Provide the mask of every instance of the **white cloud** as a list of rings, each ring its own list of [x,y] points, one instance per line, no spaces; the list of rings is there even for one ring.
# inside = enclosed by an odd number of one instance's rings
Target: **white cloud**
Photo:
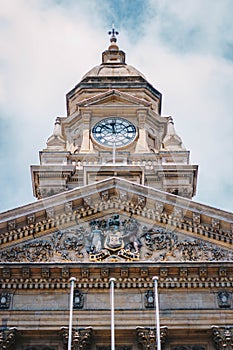
[[[107,25],[111,24],[112,9],[108,9],[108,2],[90,1],[34,1],[16,0],[12,2],[2,2],[0,9],[0,93],[1,149],[1,210],[20,205],[32,200],[29,169],[30,164],[38,164],[38,151],[44,147],[46,140],[52,131],[55,117],[65,113],[65,95],[91,67],[100,63],[101,53],[109,45],[105,33]],[[133,19],[121,23],[120,48],[127,53],[127,62],[142,71],[153,85],[163,93],[163,114],[174,115],[175,125],[187,148],[191,150],[191,158],[194,163],[200,164],[198,195],[195,199],[214,206],[232,210],[232,120],[233,60],[225,59],[226,48],[233,30],[229,15],[231,5],[229,1],[218,2],[215,6],[209,6],[209,1],[190,1],[188,6],[183,6],[187,1],[153,1],[147,2],[150,15],[144,22],[138,24],[143,30],[143,35],[132,41]]]

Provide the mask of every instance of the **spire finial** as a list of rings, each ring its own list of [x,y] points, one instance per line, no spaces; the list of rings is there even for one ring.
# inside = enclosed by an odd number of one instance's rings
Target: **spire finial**
[[[119,32],[115,30],[114,25],[114,23],[112,23],[112,30],[107,33],[110,35],[111,35],[110,40],[111,43],[116,43],[117,41],[116,35],[119,35]]]

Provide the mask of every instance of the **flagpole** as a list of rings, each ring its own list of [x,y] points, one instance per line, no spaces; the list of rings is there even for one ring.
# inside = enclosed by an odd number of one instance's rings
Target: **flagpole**
[[[160,326],[159,313],[159,309],[158,292],[158,277],[156,276],[155,275],[152,279],[154,283],[154,291],[155,309],[156,327],[156,332],[157,346],[157,350],[161,350],[161,346],[160,331]]]
[[[111,350],[115,350],[115,331],[114,314],[114,287],[116,279],[114,278],[110,278],[109,282],[110,284],[110,295],[111,313]]]
[[[68,350],[71,350],[72,340],[72,326],[73,310],[73,306],[74,288],[74,283],[76,282],[76,278],[75,277],[71,277],[69,281],[70,281],[70,307],[69,324],[69,328],[68,345]]]

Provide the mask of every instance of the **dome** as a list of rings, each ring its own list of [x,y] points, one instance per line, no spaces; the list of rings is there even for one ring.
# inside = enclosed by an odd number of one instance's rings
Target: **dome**
[[[94,67],[88,72],[83,76],[82,80],[91,77],[140,77],[146,80],[145,76],[140,72],[132,66],[125,64],[125,52],[121,51],[116,43],[116,38],[115,34],[118,33],[114,31],[108,33],[113,35],[110,40],[111,43],[107,50],[102,53],[102,64]]]
[[[89,77],[116,77],[120,76],[123,77],[130,77],[135,76],[133,77],[139,76],[146,80],[145,76],[135,68],[133,66],[125,64],[117,63],[111,64],[113,63],[107,63],[96,66],[93,68],[83,76],[82,80],[83,80]]]

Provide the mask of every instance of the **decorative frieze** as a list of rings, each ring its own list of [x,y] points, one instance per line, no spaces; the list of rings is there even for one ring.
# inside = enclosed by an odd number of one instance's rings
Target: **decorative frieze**
[[[82,268],[81,270],[81,274],[83,278],[88,278],[89,276],[90,271],[89,270],[88,268]]]
[[[67,279],[70,277],[70,269],[69,268],[65,266],[66,267],[63,267],[61,272],[62,276],[62,278]]]
[[[47,218],[50,219],[54,219],[55,215],[55,209],[53,208],[50,208],[46,209]]]
[[[160,214],[159,215],[163,213],[164,208],[164,204],[161,202],[156,202],[155,205],[155,210],[156,214]]]
[[[2,271],[2,277],[5,279],[9,279],[11,276],[11,269],[9,268],[3,268]]]
[[[7,226],[9,231],[15,230],[16,228],[16,221],[15,220],[11,220],[10,222],[9,220]]]
[[[30,214],[32,215],[28,215],[27,218],[27,224],[29,225],[33,225],[35,222],[35,214]]]
[[[22,268],[21,272],[22,270],[22,277],[26,279],[30,278],[30,269],[27,267],[23,267],[25,268]]]
[[[213,217],[211,221],[212,227],[214,230],[219,230],[220,226],[220,222],[219,219],[214,218]]]
[[[227,277],[227,275],[228,271],[227,273],[227,268],[223,267],[220,267],[219,270],[219,277]]]
[[[188,276],[188,269],[185,267],[181,267],[179,270],[180,277],[185,280]]]
[[[42,267],[41,272],[41,274],[42,278],[46,278],[45,279],[49,278],[50,274],[50,271],[48,267]]]
[[[9,349],[10,350],[12,346],[16,344],[17,333],[18,333],[17,329],[15,328],[7,328],[5,329],[1,329],[0,332],[0,349],[7,350]]]
[[[66,202],[64,206],[65,212],[67,214],[71,214],[72,212],[72,202]]]
[[[232,350],[233,346],[233,326],[217,327],[219,326],[212,326],[212,330],[213,340],[215,344],[216,350]]]
[[[108,201],[109,199],[109,191],[104,191],[100,193],[100,197],[102,201]]]
[[[127,268],[121,268],[121,269],[120,273],[121,277],[128,277],[129,275],[129,269]]]
[[[102,268],[101,271],[101,276],[104,277],[108,277],[109,275],[109,268]]]
[[[198,225],[200,225],[201,221],[201,215],[194,212],[193,215],[193,222],[195,226]]]
[[[206,278],[208,274],[207,268],[205,267],[201,267],[199,270],[199,274],[201,278]]]
[[[166,268],[161,268],[160,271],[160,276],[163,277],[167,277],[168,275],[168,269]]]
[[[173,214],[175,218],[182,219],[183,217],[183,209],[178,207],[174,207]]]
[[[137,340],[140,345],[141,345],[143,350],[153,350],[157,349],[157,343],[156,328],[142,327],[138,327],[136,328],[137,336]],[[167,327],[160,327],[160,338],[161,344],[165,343],[167,336]]]
[[[73,328],[72,331],[72,350],[87,350],[89,345],[91,341],[92,333],[92,328],[90,327],[86,327],[88,328]],[[68,345],[68,341],[69,331],[68,327],[65,327],[61,328],[61,333],[63,342],[64,350],[66,350]]]

